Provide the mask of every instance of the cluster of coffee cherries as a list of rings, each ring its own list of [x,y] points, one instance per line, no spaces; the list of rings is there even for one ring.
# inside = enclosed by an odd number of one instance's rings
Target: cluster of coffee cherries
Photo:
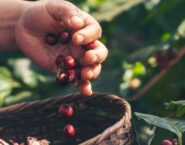
[[[68,117],[66,118],[72,117],[72,116],[74,112],[74,110],[70,105],[66,104],[61,104],[63,105],[60,105],[58,110],[59,114],[63,117]],[[74,126],[70,124],[66,124],[68,125],[65,125],[64,130],[65,135],[68,137],[74,137],[76,132]]]
[[[161,145],[178,145],[177,139],[175,138],[171,140],[166,139],[162,140]]]
[[[158,51],[153,54],[152,53],[152,58],[156,61],[157,65],[161,68],[165,68],[169,67],[170,61],[174,59],[178,56],[178,53],[176,49],[175,48],[171,48],[166,51]]]
[[[57,67],[57,71],[56,80],[61,86],[66,86],[71,83],[75,83],[76,81],[80,79],[81,68],[80,63],[76,60],[75,60],[73,56],[67,55],[69,56],[60,55],[56,57],[55,63]],[[72,32],[68,31],[63,31],[56,34],[52,33],[48,33],[45,38],[45,42],[50,45],[52,45],[52,46],[57,44],[60,43],[63,45],[65,45],[71,42],[72,34]],[[84,45],[82,45],[82,49],[87,50],[94,49],[95,47],[95,42],[91,42],[91,43]]]

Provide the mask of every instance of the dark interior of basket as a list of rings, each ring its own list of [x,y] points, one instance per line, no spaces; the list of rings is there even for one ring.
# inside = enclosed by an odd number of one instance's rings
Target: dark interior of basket
[[[99,95],[92,97],[86,97],[78,95],[74,96],[72,95],[61,100],[61,97],[39,102],[35,102],[30,104],[25,104],[21,107],[18,105],[14,107],[10,107],[0,110],[0,137],[6,141],[12,140],[20,143],[24,142],[25,144],[27,136],[35,137],[39,139],[46,139],[50,141],[50,144],[59,145],[75,145],[83,142],[103,132],[106,128],[110,127],[122,118],[123,114],[124,116],[125,109],[118,99],[113,99],[108,95]],[[72,106],[75,110],[73,116],[69,118],[62,117],[58,112],[58,108],[62,104],[68,104]],[[71,124],[76,128],[76,133],[75,137],[70,138],[65,135],[63,130],[66,124]]]

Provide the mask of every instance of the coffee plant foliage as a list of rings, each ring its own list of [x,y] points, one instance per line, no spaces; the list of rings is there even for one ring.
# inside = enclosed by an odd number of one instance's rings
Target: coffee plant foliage
[[[185,48],[185,8],[185,0],[95,0],[69,0],[85,11],[93,15],[100,23],[103,30],[103,34],[101,40],[109,48],[109,55],[107,59],[103,64],[102,72],[99,78],[92,82],[94,91],[113,93],[121,96],[129,101],[132,107],[132,112],[143,112],[133,114],[134,127],[139,145],[157,145],[164,139],[170,139],[177,138],[179,145],[185,144],[184,138],[185,118],[185,59],[184,55],[179,58]],[[71,85],[63,88],[56,83],[55,79],[55,75],[40,68],[33,64],[29,58],[25,57],[22,52],[0,52],[0,106],[2,107],[17,103],[62,95],[79,91]],[[137,93],[144,89],[142,96]],[[169,65],[172,61],[173,65]]]

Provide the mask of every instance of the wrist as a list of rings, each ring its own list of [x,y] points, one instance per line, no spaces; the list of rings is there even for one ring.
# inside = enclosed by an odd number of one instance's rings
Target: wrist
[[[29,8],[29,7],[33,5],[33,2],[18,0],[10,0],[8,1],[0,2],[0,38],[0,50],[10,50],[17,49],[16,42],[15,34],[15,30],[19,20],[22,16],[25,10]]]

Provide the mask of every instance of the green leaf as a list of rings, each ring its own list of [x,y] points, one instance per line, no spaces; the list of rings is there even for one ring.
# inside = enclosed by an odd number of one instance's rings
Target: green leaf
[[[0,77],[0,97],[3,98],[11,93],[12,89],[13,88],[11,83],[8,81],[4,79],[1,79]]]
[[[162,41],[165,42],[169,41],[172,36],[172,34],[170,33],[164,33],[161,37]]]
[[[19,93],[18,94],[9,96],[4,99],[4,105],[9,105],[22,102],[24,101],[28,101],[36,99],[39,99],[40,98],[38,94],[36,93],[35,93],[28,91],[23,91]]]
[[[5,67],[0,67],[0,77],[5,77],[9,78],[13,76],[12,75],[10,71]]]
[[[11,88],[18,87],[21,85],[13,79],[12,76],[11,72],[5,67],[0,67],[0,93],[1,93],[6,90],[8,90]],[[6,91],[8,92],[10,91]]]
[[[133,68],[133,72],[134,76],[138,76],[146,74],[146,70],[144,64],[143,66],[142,62],[139,62],[139,61],[135,63]]]
[[[161,118],[157,116],[151,115],[140,113],[135,112],[135,114],[139,119],[143,119],[145,121],[149,124],[165,129],[166,129],[176,134],[178,138],[179,145],[182,145],[182,135],[185,130],[185,120],[176,119],[166,118]]]
[[[173,101],[166,103],[165,102],[165,107],[166,109],[176,111],[176,116],[179,117],[183,117],[181,116],[185,115],[185,100],[180,100],[182,101]]]
[[[17,77],[22,80],[25,84],[31,87],[36,87],[38,82],[36,81],[38,81],[36,77],[35,79],[35,75],[34,73],[32,68],[31,70],[31,61],[29,59],[23,58],[19,58],[21,59],[13,59],[10,61],[10,65],[12,66],[16,77]]]

